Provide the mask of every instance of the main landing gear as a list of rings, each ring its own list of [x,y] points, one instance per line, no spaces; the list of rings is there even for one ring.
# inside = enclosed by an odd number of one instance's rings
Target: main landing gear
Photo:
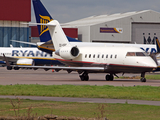
[[[82,82],[83,81],[88,81],[89,79],[88,73],[85,71],[85,73],[84,71],[82,75],[79,75],[79,76]]]
[[[113,74],[107,74],[105,78],[107,82],[108,81],[113,81],[114,78]]]
[[[140,81],[142,82],[146,82],[145,73],[146,72],[142,73],[141,72],[141,77]]]

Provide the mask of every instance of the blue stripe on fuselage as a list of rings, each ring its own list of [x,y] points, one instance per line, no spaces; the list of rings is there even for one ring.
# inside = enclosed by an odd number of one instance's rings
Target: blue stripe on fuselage
[[[154,48],[145,48],[139,47],[147,53],[150,51],[150,53],[156,53],[158,51]]]
[[[35,63],[35,65],[65,65],[63,64],[57,60],[53,60],[39,59],[33,59]]]

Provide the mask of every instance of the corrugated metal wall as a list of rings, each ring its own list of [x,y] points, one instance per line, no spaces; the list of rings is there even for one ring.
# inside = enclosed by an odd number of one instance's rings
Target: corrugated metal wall
[[[31,21],[31,0],[0,0],[0,47],[9,47],[11,43],[13,46],[14,47],[21,47],[19,46],[25,47],[29,45],[17,43],[10,41],[11,40],[16,40],[29,42],[30,34],[30,29],[28,25],[24,25],[20,23],[23,22],[25,22],[26,23]]]
[[[20,43],[16,43],[9,40],[15,40],[29,42],[30,40],[29,41],[30,33],[30,29],[28,25],[23,25],[21,22],[17,21],[0,21],[0,47],[9,47],[11,43],[13,46],[14,47],[18,47],[22,46],[23,47],[27,47],[28,45]]]
[[[9,47],[11,43],[13,46],[14,47],[18,47],[22,46],[23,47],[27,47],[28,45],[20,43],[16,43],[9,40],[15,40],[29,42],[30,30],[28,27],[0,27],[0,47]]]
[[[160,23],[132,23],[132,43],[143,44],[155,44],[155,37],[158,37],[160,40]]]

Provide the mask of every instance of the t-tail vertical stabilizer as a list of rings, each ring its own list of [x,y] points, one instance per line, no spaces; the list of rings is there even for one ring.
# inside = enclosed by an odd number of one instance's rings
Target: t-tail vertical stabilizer
[[[71,46],[66,36],[59,23],[57,20],[54,20],[50,22],[49,21],[48,26],[52,40],[53,44],[54,44],[55,50],[59,50],[61,47],[70,46]]]
[[[49,21],[48,26],[52,40],[54,47],[56,51],[55,50],[55,54],[63,58],[64,59],[68,59],[70,60],[76,58],[79,54],[79,50],[76,46],[72,46],[69,42],[66,36],[59,23],[57,20],[54,20],[50,22]]]

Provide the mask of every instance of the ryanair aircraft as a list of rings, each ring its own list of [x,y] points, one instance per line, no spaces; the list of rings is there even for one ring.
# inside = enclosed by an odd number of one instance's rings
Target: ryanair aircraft
[[[39,50],[36,48],[31,48],[25,47],[27,48],[13,47],[1,47],[0,50],[0,59],[1,61],[5,61],[5,59],[6,57],[7,59],[8,60],[10,64],[15,65],[64,65],[58,61],[55,60],[52,56],[52,54],[49,54],[40,50]],[[7,64],[4,62],[3,62],[3,64]],[[3,57],[5,56],[5,58]]]

